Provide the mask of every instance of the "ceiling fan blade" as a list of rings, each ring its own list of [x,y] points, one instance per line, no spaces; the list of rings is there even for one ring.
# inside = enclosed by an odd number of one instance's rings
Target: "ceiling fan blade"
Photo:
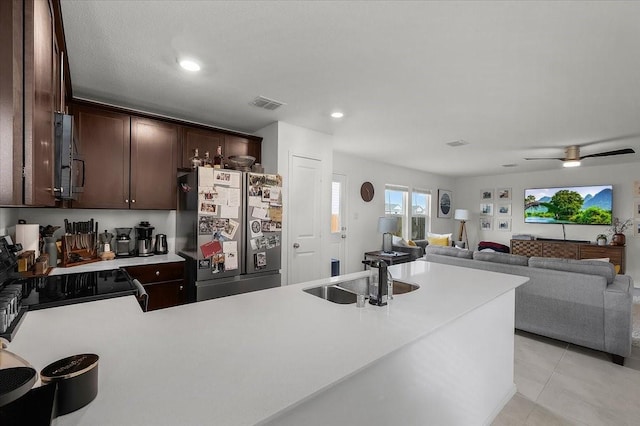
[[[598,157],[611,156],[615,155],[632,154],[636,152],[633,149],[629,148],[625,149],[623,149],[593,154],[582,156],[581,159],[593,157]]]
[[[524,158],[524,160],[564,160],[564,158],[553,158],[550,157],[546,158]]]

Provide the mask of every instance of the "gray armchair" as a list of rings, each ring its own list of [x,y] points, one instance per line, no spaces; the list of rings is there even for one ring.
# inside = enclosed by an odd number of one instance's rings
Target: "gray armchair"
[[[428,242],[425,238],[425,240],[414,240],[417,246],[397,245],[392,245],[392,250],[399,252],[409,253],[412,261],[417,259],[423,257],[425,253],[425,248],[428,244]]]

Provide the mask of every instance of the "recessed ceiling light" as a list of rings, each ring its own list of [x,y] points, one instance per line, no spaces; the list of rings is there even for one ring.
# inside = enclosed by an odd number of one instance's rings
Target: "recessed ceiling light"
[[[577,167],[581,165],[581,162],[578,160],[565,160],[567,161],[563,161],[563,167]]]
[[[448,145],[452,147],[457,147],[467,145],[470,143],[466,141],[461,139],[462,140],[458,140],[446,143]]]
[[[200,70],[200,65],[194,61],[184,59],[186,60],[181,60],[179,63],[182,68],[186,70],[194,72]]]
[[[517,164],[510,163],[512,164],[503,164],[502,167],[507,167],[505,168],[513,167],[517,167]]]
[[[333,112],[332,114],[331,112],[331,117],[336,118],[341,118],[345,115],[341,112]]]

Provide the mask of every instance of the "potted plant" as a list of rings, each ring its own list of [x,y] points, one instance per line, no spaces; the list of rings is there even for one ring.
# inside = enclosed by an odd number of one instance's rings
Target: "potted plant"
[[[624,246],[626,242],[626,237],[623,233],[631,226],[632,222],[630,218],[625,221],[621,221],[618,217],[614,217],[613,223],[609,231],[612,236],[611,245]]]
[[[598,234],[596,239],[597,243],[597,245],[606,245],[607,243],[607,236],[604,234]]]

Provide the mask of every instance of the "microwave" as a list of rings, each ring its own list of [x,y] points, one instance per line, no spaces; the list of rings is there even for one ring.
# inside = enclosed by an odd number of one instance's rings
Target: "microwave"
[[[55,156],[54,183],[54,192],[57,199],[64,200],[76,200],[79,193],[83,192],[85,177],[85,165],[78,152],[76,140],[74,134],[74,129],[73,116],[56,112],[54,116],[55,134],[54,142]]]

